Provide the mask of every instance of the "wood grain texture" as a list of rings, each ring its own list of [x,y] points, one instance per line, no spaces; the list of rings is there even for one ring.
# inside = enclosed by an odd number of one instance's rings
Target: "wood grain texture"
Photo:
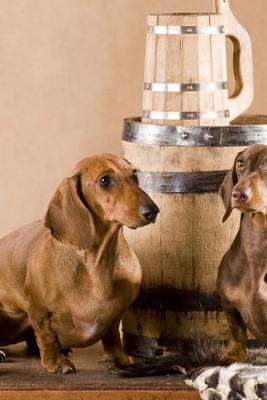
[[[181,57],[182,45],[182,35],[173,35],[168,38],[167,64],[167,71],[166,82],[171,83],[182,82],[182,61]],[[174,110],[182,108],[182,97],[181,93],[172,93],[166,93],[166,111],[171,112]],[[169,24],[174,26],[178,26],[182,25],[182,17],[178,15],[170,17]],[[181,125],[181,121],[171,121],[171,120],[167,122],[170,125]]]
[[[161,212],[155,225],[145,228],[140,239],[133,231],[127,230],[125,232],[127,238],[140,260],[143,271],[143,283],[142,290],[146,299],[148,309],[139,309],[127,312],[123,322],[123,328],[125,332],[163,339],[170,338],[186,338],[191,335],[203,337],[210,336],[219,339],[227,340],[229,334],[224,316],[216,310],[212,312],[207,310],[199,311],[188,311],[186,304],[190,299],[192,289],[198,290],[200,301],[202,293],[206,294],[214,292],[218,266],[221,259],[237,232],[240,215],[235,212],[223,227],[221,220],[224,213],[220,198],[214,194],[206,195],[150,194],[157,204],[159,196],[161,197]],[[149,306],[151,290],[157,293],[159,309],[153,311],[152,302],[150,311]],[[160,305],[165,296],[170,296],[169,301],[173,303],[173,308],[177,307],[177,311],[166,309]],[[183,292],[185,298],[177,297],[174,289],[178,289]]]
[[[173,146],[141,145],[136,143],[122,142],[122,150],[125,158],[131,161],[135,167],[145,172],[183,172],[202,171],[223,170],[227,170],[233,161],[236,154],[244,149],[244,146],[228,147],[209,147]]]
[[[31,390],[19,391],[13,390],[0,392],[0,399],[3,400],[152,400],[150,399],[157,400],[201,400],[199,395],[195,390],[195,392],[183,390],[184,391],[162,390],[155,391],[147,389],[149,390],[110,390],[106,391],[100,390],[76,390],[72,391],[62,390],[54,391],[56,390]]]
[[[157,38],[154,34],[147,32],[146,35],[146,48],[145,63],[144,82],[153,82],[155,79],[155,69],[156,61],[155,63],[156,52]],[[152,91],[144,90],[143,99],[143,110],[148,110],[152,109],[153,105],[153,97],[154,95]],[[152,26],[157,25],[158,21],[158,16],[154,15],[149,15],[147,18],[147,26]],[[145,118],[142,122],[148,122]]]
[[[156,53],[155,78],[155,82],[166,82],[167,74],[167,64],[168,42],[168,35],[158,35],[156,39],[157,40]],[[161,93],[155,92],[153,98],[153,110],[157,111],[161,111],[166,109],[166,92]],[[169,17],[163,15],[158,16],[158,21],[159,25],[168,25]],[[164,119],[156,122],[159,124],[163,124],[165,123]]]
[[[140,260],[143,271],[143,281],[140,299],[126,314],[123,320],[123,329],[126,334],[147,336],[153,338],[159,338],[163,341],[170,339],[183,339],[191,336],[210,337],[226,340],[228,336],[227,324],[218,304],[212,304],[218,266],[222,257],[230,245],[238,230],[240,216],[239,212],[233,212],[231,217],[226,223],[222,224],[224,209],[220,197],[215,193],[194,194],[154,193],[147,191],[160,208],[160,213],[155,224],[145,227],[139,235],[133,231],[125,228],[125,233],[127,238]],[[132,143],[123,142],[123,155],[144,173],[153,171],[158,173],[179,172],[220,171],[230,169],[236,154],[245,147],[209,147],[140,145]],[[195,303],[199,303],[200,307],[196,308]]]
[[[226,39],[224,34],[219,35],[210,35],[211,57],[211,63],[212,81],[216,82],[217,81],[227,81],[227,73],[226,50]],[[229,110],[228,98],[228,94],[227,90],[218,90],[213,93],[213,110]],[[210,15],[210,25],[224,25],[225,21],[222,15]],[[219,126],[228,125],[231,119],[217,119],[214,121],[214,125]]]
[[[182,82],[189,83],[199,82],[198,81],[198,35],[182,35],[182,51],[181,55],[182,61]],[[182,92],[182,111],[190,112],[199,111],[198,98],[198,92]],[[188,15],[182,17],[182,26],[197,26],[197,17]],[[198,120],[185,120],[181,122],[183,126],[194,126],[198,125]]]
[[[25,351],[25,344],[21,344],[13,346],[9,346],[5,348],[7,356],[6,361],[1,364],[0,399],[13,398],[18,399],[25,398],[29,399],[31,395],[35,396],[36,393],[47,395],[43,398],[66,398],[65,395],[75,399],[84,398],[94,399],[103,396],[103,398],[125,399],[122,394],[132,396],[129,398],[140,398],[133,395],[139,391],[145,396],[142,398],[151,398],[159,392],[170,392],[170,397],[172,391],[178,394],[190,394],[191,392],[193,396],[197,393],[185,384],[183,375],[162,376],[160,380],[156,377],[134,378],[128,378],[122,377],[111,368],[105,367],[100,361],[103,356],[103,349],[101,343],[82,349],[74,349],[70,356],[76,366],[77,370],[75,374],[62,375],[58,374],[49,374],[41,370],[39,357],[33,357],[28,355]]]
[[[212,69],[211,46],[211,36],[207,35],[199,35],[197,43],[198,49],[197,48],[198,60],[198,81],[206,83],[212,82]],[[201,112],[204,112],[212,110],[214,105],[213,102],[213,93],[211,92],[200,91],[198,94],[198,100],[199,104],[198,107]],[[210,16],[197,16],[197,26],[210,26]],[[198,123],[199,125],[210,126],[214,126],[214,120],[199,120]]]

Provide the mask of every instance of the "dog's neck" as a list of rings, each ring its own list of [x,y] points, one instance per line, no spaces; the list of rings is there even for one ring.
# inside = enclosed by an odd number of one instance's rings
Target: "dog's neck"
[[[242,214],[241,219],[241,223],[239,233],[239,242],[242,249],[245,255],[245,259],[252,268],[254,270],[261,271],[263,267],[266,270],[267,258],[267,216],[261,213],[248,213],[246,214]]]
[[[244,214],[244,212],[241,216],[241,231],[245,233],[247,236],[251,236],[249,235],[264,237],[262,236],[266,236],[267,239],[267,217],[264,213],[258,212],[256,213],[248,213]]]
[[[104,298],[108,298],[112,295],[113,287],[113,276],[115,267],[117,267],[119,257],[118,254],[121,241],[124,240],[122,226],[117,224],[103,224],[96,223],[94,234],[89,236],[88,247],[84,249],[77,249],[76,252],[77,256],[86,268],[90,277],[90,279],[93,284],[91,289],[97,297]]]
[[[88,247],[89,248],[85,249],[88,258],[90,256],[91,261],[98,265],[105,261],[106,257],[110,258],[108,264],[112,264],[110,260],[115,259],[115,254],[117,247],[117,243],[121,232],[122,235],[122,226],[118,224],[112,223],[106,223],[95,221],[94,226],[94,234],[91,236]]]
[[[241,219],[241,223],[239,233],[236,239],[236,242],[241,252],[240,259],[244,268],[250,271],[251,280],[251,284],[258,283],[264,273],[266,275],[267,259],[267,216],[261,213],[248,213],[246,214],[242,214]]]

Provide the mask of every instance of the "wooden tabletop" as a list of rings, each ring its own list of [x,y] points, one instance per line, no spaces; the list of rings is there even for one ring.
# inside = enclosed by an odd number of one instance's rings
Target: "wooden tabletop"
[[[114,400],[128,400],[132,399],[137,400],[155,399],[178,400],[199,399],[197,392],[193,391],[185,385],[181,376],[177,375],[157,377],[135,378],[124,378],[104,367],[99,361],[102,355],[102,349],[99,344],[83,349],[75,349],[71,356],[77,369],[77,373],[65,375],[49,374],[41,369],[39,358],[27,355],[25,351],[25,346],[22,344],[14,346],[4,348],[8,357],[5,362],[1,364],[0,383],[0,400],[24,400],[36,399],[40,400],[61,399],[97,399],[106,400],[111,398]]]

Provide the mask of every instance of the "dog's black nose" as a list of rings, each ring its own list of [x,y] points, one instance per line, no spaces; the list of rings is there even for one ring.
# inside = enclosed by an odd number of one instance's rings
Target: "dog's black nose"
[[[234,191],[232,194],[232,196],[235,202],[240,203],[238,204],[243,204],[247,202],[249,198],[247,194],[243,192],[239,191]]]
[[[155,205],[148,204],[143,206],[140,209],[141,214],[147,221],[151,221],[155,220],[157,215],[159,212],[159,208]]]

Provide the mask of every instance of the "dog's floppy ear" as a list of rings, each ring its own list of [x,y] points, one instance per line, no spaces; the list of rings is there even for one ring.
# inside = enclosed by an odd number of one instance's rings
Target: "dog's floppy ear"
[[[89,247],[94,235],[94,224],[93,217],[83,198],[80,185],[80,178],[77,174],[69,178],[64,179],[53,196],[49,204],[44,220],[44,225],[50,230],[52,235],[58,240],[65,243],[69,243],[81,249],[85,249]]]
[[[225,222],[230,216],[232,211],[231,200],[232,195],[232,191],[234,187],[237,183],[238,178],[237,177],[235,165],[237,160],[243,152],[239,152],[236,157],[233,165],[232,168],[225,177],[219,189],[219,194],[223,202],[225,209],[225,213],[223,218],[223,222]]]

